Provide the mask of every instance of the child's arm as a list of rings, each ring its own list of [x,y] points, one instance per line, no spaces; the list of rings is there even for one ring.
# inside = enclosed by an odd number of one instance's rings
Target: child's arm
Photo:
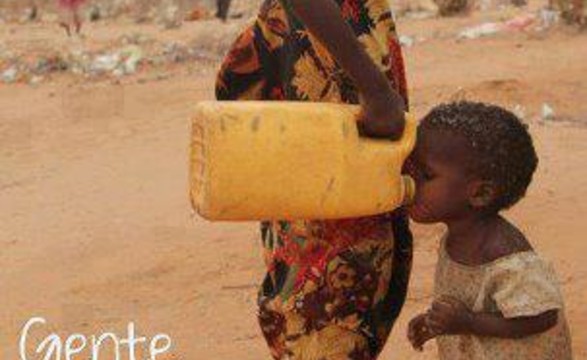
[[[387,79],[367,53],[341,15],[340,10],[333,0],[289,0],[296,14],[312,34],[318,38],[355,82],[363,98],[363,115],[366,121],[360,124],[363,135],[375,137],[382,137],[396,139],[400,137],[405,123],[405,103],[399,94],[391,88]]]
[[[556,325],[558,318],[558,310],[550,310],[536,316],[522,317],[508,319],[498,314],[490,313],[475,313],[471,311],[463,304],[459,301],[451,298],[444,298],[433,304],[431,309],[428,314],[427,321],[428,326],[437,334],[470,334],[478,336],[483,336],[514,339],[518,338],[522,338],[544,332]]]

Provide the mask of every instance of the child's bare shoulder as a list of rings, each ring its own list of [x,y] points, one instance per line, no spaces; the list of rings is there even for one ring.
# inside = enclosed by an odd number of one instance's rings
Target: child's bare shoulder
[[[503,257],[516,253],[534,250],[524,234],[514,225],[505,219],[500,217],[496,224],[495,229],[491,235],[493,241],[487,241],[487,245],[484,249],[484,260],[487,262],[491,262]]]

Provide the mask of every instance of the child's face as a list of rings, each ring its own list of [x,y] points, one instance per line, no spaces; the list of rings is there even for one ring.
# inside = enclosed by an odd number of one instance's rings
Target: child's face
[[[418,140],[414,151],[408,161],[408,172],[414,179],[416,183],[416,195],[413,203],[409,208],[410,217],[417,222],[424,223],[447,222],[460,218],[470,210],[469,199],[469,178],[466,171],[467,151],[468,147],[462,137],[443,130],[432,130],[420,128],[418,132]]]

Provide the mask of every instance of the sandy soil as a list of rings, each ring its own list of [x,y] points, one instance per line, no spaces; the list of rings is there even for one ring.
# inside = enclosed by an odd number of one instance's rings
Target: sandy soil
[[[190,112],[197,101],[213,97],[214,64],[192,64],[199,72],[180,73],[159,81],[83,82],[64,75],[35,87],[27,85],[0,85],[0,334],[0,358],[17,359],[19,329],[33,316],[45,316],[49,325],[35,332],[37,339],[55,330],[64,340],[70,333],[99,334],[109,330],[124,337],[127,323],[133,321],[141,335],[170,334],[175,347],[165,359],[263,359],[269,357],[255,319],[255,293],[263,273],[256,224],[210,224],[192,215],[187,194],[187,161]],[[400,33],[428,39],[406,50],[413,109],[420,116],[437,102],[458,98],[478,99],[496,102],[511,108],[523,106],[541,158],[540,170],[527,198],[508,215],[526,232],[538,250],[555,264],[563,286],[577,359],[587,358],[587,268],[585,261],[587,242],[582,238],[587,230],[587,171],[584,167],[587,149],[587,35],[561,27],[545,33],[507,33],[488,38],[460,42],[454,41],[454,32],[487,19],[500,19],[505,14],[497,12],[452,19],[400,20]],[[416,237],[415,266],[407,304],[381,358],[414,359],[435,359],[435,345],[429,344],[422,355],[411,350],[405,338],[406,322],[416,313],[425,309],[429,301],[439,227],[414,226]],[[17,28],[18,36],[44,43],[59,42],[62,34],[47,24]],[[131,25],[110,23],[105,33],[98,24],[89,28],[87,41],[117,36]],[[555,109],[557,120],[540,121],[540,108],[545,101]],[[181,38],[199,25],[189,25],[164,36]],[[1,32],[3,42],[12,41],[9,32]],[[143,24],[144,31],[157,32]]]

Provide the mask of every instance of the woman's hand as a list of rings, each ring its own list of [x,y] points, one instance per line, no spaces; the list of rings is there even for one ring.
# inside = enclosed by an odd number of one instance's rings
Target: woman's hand
[[[424,344],[428,341],[432,339],[436,336],[427,325],[427,314],[420,314],[411,320],[409,324],[408,333],[408,338],[414,349],[422,352]]]
[[[368,137],[395,140],[400,138],[403,132],[405,125],[405,115],[402,101],[396,93],[392,93],[391,89],[387,86],[388,89],[379,92],[374,95],[367,94],[363,96],[362,107],[362,111],[358,121],[359,135]]]

